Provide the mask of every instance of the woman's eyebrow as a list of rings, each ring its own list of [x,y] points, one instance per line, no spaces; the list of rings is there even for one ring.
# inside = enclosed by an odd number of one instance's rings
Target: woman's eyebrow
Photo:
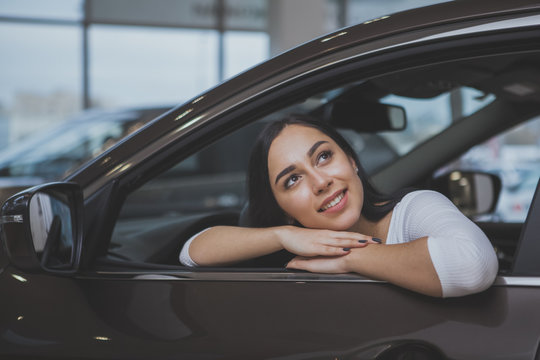
[[[328,143],[328,141],[318,141],[311,147],[307,153],[308,157],[311,157],[315,152],[319,146],[325,143]]]
[[[291,165],[289,166],[280,172],[277,176],[275,180],[275,184],[277,184],[280,178],[291,172],[295,170],[297,168],[293,165]]]
[[[290,165],[279,173],[276,178],[275,180],[275,184],[277,184],[280,178],[291,172],[297,168],[293,165]],[[325,143],[329,143],[328,142],[323,140],[317,142],[309,149],[307,153],[308,157],[311,157],[315,152],[319,146]]]

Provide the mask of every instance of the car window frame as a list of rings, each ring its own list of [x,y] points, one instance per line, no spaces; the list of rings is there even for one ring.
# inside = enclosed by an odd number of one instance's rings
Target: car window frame
[[[108,244],[114,225],[122,204],[127,195],[136,188],[138,184],[143,183],[149,178],[156,176],[155,171],[160,172],[178,162],[179,157],[186,158],[205,144],[222,135],[220,132],[228,133],[234,129],[275,110],[291,104],[306,96],[304,92],[308,88],[310,94],[325,91],[351,81],[351,75],[360,69],[364,71],[362,76],[356,76],[354,81],[380,75],[393,71],[404,71],[409,68],[433,63],[433,58],[438,58],[437,62],[456,61],[480,55],[491,55],[494,51],[494,46],[499,51],[515,52],[517,48],[531,48],[530,39],[532,30],[526,29],[503,34],[485,34],[475,37],[473,42],[466,38],[452,38],[436,43],[430,42],[417,44],[394,51],[346,60],[344,64],[335,65],[327,69],[316,71],[304,64],[297,75],[285,82],[234,106],[212,116],[212,121],[208,121],[194,128],[189,128],[190,132],[177,137],[174,144],[146,163],[140,163],[136,168],[121,174],[116,174],[113,181],[109,179],[109,183],[114,189],[106,201],[110,206],[108,216],[102,225],[106,230],[101,233],[101,246],[90,243],[99,239],[89,239],[86,246],[93,247],[94,260],[105,252],[107,247],[102,244]],[[408,59],[407,66],[404,67],[402,62],[396,65],[397,60]],[[420,59],[414,57],[419,54],[428,55]],[[516,44],[515,39],[521,39],[524,44]],[[261,112],[262,104],[270,105]],[[279,91],[283,86],[288,86],[285,92]],[[94,193],[91,198],[99,198],[99,194]],[[107,186],[101,186],[99,193]],[[90,206],[90,212],[97,211]],[[197,145],[188,150],[193,143]],[[180,265],[177,271],[183,271]],[[485,47],[477,46],[483,43]],[[93,263],[90,258],[88,264]],[[502,35],[505,41],[500,40]],[[441,48],[446,50],[443,54]]]

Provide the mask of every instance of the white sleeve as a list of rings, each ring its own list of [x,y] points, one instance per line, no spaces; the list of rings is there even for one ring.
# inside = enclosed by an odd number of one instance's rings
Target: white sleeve
[[[409,200],[405,210],[403,227],[405,236],[412,240],[428,235],[428,249],[433,264],[441,282],[443,297],[453,297],[466,295],[486,290],[493,282],[498,272],[498,261],[494,250],[489,240],[479,227],[460,212],[451,201],[441,194],[433,191],[417,191],[407,195]]]
[[[190,257],[189,252],[189,248],[193,240],[198,236],[210,228],[207,228],[203,230],[194,235],[186,241],[181,250],[179,257],[179,259],[182,265],[189,267],[198,267],[199,265]]]

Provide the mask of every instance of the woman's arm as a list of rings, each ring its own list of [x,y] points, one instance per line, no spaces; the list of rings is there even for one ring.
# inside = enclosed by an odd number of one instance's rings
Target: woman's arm
[[[361,249],[354,249],[346,256],[337,258],[323,257],[310,258],[304,257],[297,257],[290,261],[286,268],[326,273],[343,273],[354,272],[372,279],[383,280],[394,284],[423,294],[439,297],[443,295],[440,281],[430,257],[427,245],[427,236],[411,242],[391,245],[371,245]]]
[[[342,232],[314,229],[307,229],[294,226],[283,226],[264,228],[247,228],[231,226],[216,226],[198,234],[182,251],[185,255],[186,251],[194,265],[207,266],[227,266],[242,261],[273,253],[280,250],[285,249],[292,253],[303,256],[342,256],[350,253],[350,249],[364,247],[372,241],[371,237],[351,232]]]
[[[287,267],[317,272],[356,272],[371,278],[385,280],[400,286],[429,295],[448,297],[467,295],[484,290],[491,285],[497,275],[498,263],[493,247],[485,235],[473,222],[468,219],[444,196],[432,191],[420,191],[408,195],[394,210],[392,221],[397,230],[393,232],[395,238],[386,242],[395,244],[380,246],[369,246],[364,249],[356,249],[343,258],[295,258]]]

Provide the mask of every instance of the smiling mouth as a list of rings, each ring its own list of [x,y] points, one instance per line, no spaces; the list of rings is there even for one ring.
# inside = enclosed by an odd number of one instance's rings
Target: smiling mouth
[[[318,212],[323,212],[339,204],[344,197],[345,195],[346,190],[345,190],[340,193],[333,199],[325,205],[318,210]]]

